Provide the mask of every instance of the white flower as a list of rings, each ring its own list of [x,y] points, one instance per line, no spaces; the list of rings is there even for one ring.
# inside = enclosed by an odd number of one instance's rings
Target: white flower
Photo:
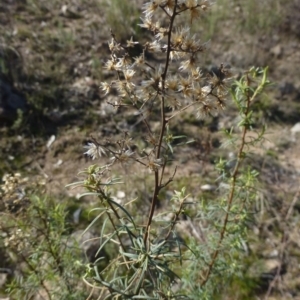
[[[187,0],[185,3],[188,8],[192,8],[197,6],[198,5],[198,1],[196,0]]]
[[[108,60],[105,64],[105,68],[110,71],[112,71],[117,70],[116,61],[114,60]]]
[[[130,81],[135,73],[135,71],[131,69],[126,69],[128,70],[123,70],[123,73],[126,81]]]
[[[198,66],[196,69],[192,69],[191,71],[193,80],[195,81],[199,81],[203,76],[203,74],[200,68]]]
[[[132,156],[136,153],[129,149],[126,150],[124,149],[114,154],[115,155],[111,158],[112,162],[112,163],[119,162],[122,164],[127,164],[132,157]]]
[[[155,158],[148,158],[148,161],[147,166],[150,172],[154,171],[155,172],[159,170],[163,165],[163,161],[162,158],[157,159]]]
[[[161,47],[160,43],[157,40],[153,41],[154,42],[148,44],[147,46],[147,50],[151,52],[151,51],[156,52],[157,52],[161,51]]]
[[[147,89],[151,87],[152,87],[156,90],[159,90],[157,89],[161,88],[161,83],[162,69],[161,64],[156,70],[155,72],[149,80],[143,80],[141,83],[142,88]]]
[[[140,56],[134,58],[135,62],[134,63],[135,66],[143,66],[145,62],[144,55],[140,55]]]
[[[187,7],[188,7],[190,11],[191,20],[192,22],[194,18],[198,18],[200,15],[199,9],[198,0],[186,0],[185,4],[186,6]],[[206,6],[203,3],[203,8],[201,7],[204,11]]]
[[[128,65],[128,61],[126,56],[121,57],[123,58],[118,58],[118,61],[116,65],[116,69],[121,70],[122,68],[127,66]]]
[[[155,1],[151,1],[147,3],[146,2],[143,6],[144,11],[142,12],[145,14],[146,18],[150,18],[154,15],[153,14],[157,9],[161,3],[161,0],[157,0]]]
[[[176,91],[178,90],[179,81],[177,77],[175,76],[171,77],[169,77],[166,82],[166,87],[171,90]]]
[[[106,82],[101,82],[103,83],[99,83],[101,84],[101,89],[106,93],[104,95],[108,94],[110,92],[110,88],[111,88],[110,84]]]
[[[139,42],[135,42],[133,41],[133,37],[131,37],[131,39],[126,41],[127,47],[134,47],[135,44],[139,44]]]
[[[133,96],[133,92],[135,87],[135,83],[134,85],[133,83],[128,81],[127,83],[126,81],[126,90],[130,97]]]
[[[144,22],[142,24],[138,24],[140,27],[145,28],[149,30],[151,30],[152,26],[153,27],[151,19],[148,17],[144,19],[142,18],[140,19]]]
[[[161,5],[165,6],[168,12],[171,13],[172,13],[173,10],[175,5],[175,0],[166,0],[162,2]]]
[[[121,81],[119,80],[115,82],[115,86],[117,90],[120,97],[126,97],[127,93],[126,86],[127,88],[127,84],[126,81]]]
[[[200,119],[204,119],[207,117],[211,116],[215,116],[218,114],[218,110],[215,103],[214,99],[210,99],[206,98],[206,100],[201,102],[201,103],[196,110],[196,117]]]
[[[168,33],[168,29],[163,27],[160,27],[160,26],[157,22],[156,27],[156,31],[158,31],[155,36],[158,40],[162,40]]]
[[[182,62],[180,68],[179,66],[179,71],[190,71],[194,69],[195,69],[195,65],[196,61],[195,57],[193,55],[187,60]]]
[[[207,95],[211,93],[212,89],[213,88],[209,85],[202,87],[202,89],[201,89],[203,93],[203,94]]]
[[[186,57],[186,53],[185,52],[177,51],[171,51],[170,54],[170,59],[172,60],[176,59],[175,60],[181,59]]]
[[[203,46],[201,46],[200,41],[196,36],[197,35],[193,35],[192,37],[187,36],[182,47],[185,51],[194,53],[198,51],[205,51]],[[203,47],[203,50],[202,49]]]
[[[180,77],[180,82],[178,87],[179,89],[178,91],[182,92],[185,98],[186,97],[190,97],[192,95],[193,91],[192,81],[190,77],[186,78],[182,77]]]
[[[102,154],[106,154],[104,149],[98,145],[97,145],[93,143],[89,143],[83,148],[89,149],[83,154],[85,154],[91,157],[93,160],[102,156]]]
[[[185,40],[188,35],[190,31],[189,27],[178,27],[172,35],[171,37],[172,45],[176,48],[181,46]]]
[[[117,43],[113,40],[115,39],[110,39],[112,40],[108,43],[110,51],[113,53],[114,52],[120,51],[122,49],[120,44]]]
[[[181,105],[180,101],[176,98],[176,97],[173,93],[169,95],[167,94],[165,94],[165,98],[167,106],[171,108],[173,110],[174,110],[180,107]]]
[[[205,11],[209,9],[212,5],[212,3],[211,3],[207,0],[203,0],[205,1],[201,1],[201,3],[199,5],[203,11]]]

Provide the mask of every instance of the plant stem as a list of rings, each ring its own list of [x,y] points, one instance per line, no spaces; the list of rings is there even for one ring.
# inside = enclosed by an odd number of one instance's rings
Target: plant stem
[[[171,40],[172,30],[174,22],[176,15],[177,0],[175,0],[174,8],[173,9],[173,13],[170,19],[170,22],[168,34],[168,40],[166,56],[166,61],[164,71],[161,76],[162,80],[162,87],[161,110],[161,129],[160,133],[157,147],[156,152],[156,159],[160,159],[163,138],[165,133],[167,122],[165,114],[165,100],[164,96],[165,88],[165,82],[168,69],[170,61],[171,45]],[[159,191],[160,191],[161,187],[159,184],[160,180],[159,179],[159,171],[155,169],[154,174],[155,179],[155,183],[151,204],[151,206],[148,219],[144,236],[144,240],[145,246],[148,239],[150,227],[153,217],[155,208],[157,204]]]
[[[228,198],[228,201],[226,210],[226,214],[224,219],[222,228],[219,239],[217,245],[216,250],[213,252],[212,257],[205,275],[203,281],[200,283],[202,288],[207,282],[212,272],[213,267],[220,252],[220,248],[225,236],[229,218],[229,216],[235,192],[238,173],[239,169],[244,158],[243,151],[246,144],[246,135],[248,131],[248,126],[244,125],[242,133],[241,142],[238,152],[236,164],[231,177],[232,179],[230,191]],[[250,105],[253,98],[247,93],[246,105],[244,113],[246,119],[250,111]],[[247,80],[248,87],[251,83]],[[253,94],[256,95],[256,93]]]

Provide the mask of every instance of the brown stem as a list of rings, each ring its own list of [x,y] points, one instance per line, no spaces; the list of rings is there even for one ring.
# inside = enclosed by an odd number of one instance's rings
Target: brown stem
[[[172,224],[165,238],[165,240],[169,240],[168,239],[176,224],[176,222],[183,209],[184,203],[185,205],[185,200],[188,196],[185,197],[185,198],[181,200],[180,205],[178,209],[174,214]]]
[[[27,258],[21,253],[18,254],[22,257],[22,259],[27,265],[32,272],[39,278],[39,282],[45,291],[47,295],[49,300],[53,299],[52,298],[51,294],[49,290],[46,286],[45,284],[45,280],[39,277],[41,277],[40,271],[39,273],[33,265],[31,265],[31,264]]]
[[[212,257],[205,275],[203,281],[200,283],[202,288],[207,282],[212,271],[214,265],[219,254],[221,245],[224,239],[229,219],[229,215],[233,201],[235,192],[238,172],[244,157],[243,152],[244,148],[246,144],[246,134],[248,130],[248,126],[244,126],[242,133],[241,142],[238,152],[237,158],[237,162],[233,171],[232,176],[232,180],[230,192],[228,198],[226,213],[223,223],[222,229],[220,235],[217,245],[216,250],[213,252]],[[246,108],[244,113],[247,118],[250,110],[250,104],[253,98],[247,93],[247,103]],[[247,76],[247,82],[248,86],[251,85]]]
[[[161,110],[161,129],[159,137],[158,144],[156,152],[156,159],[160,158],[161,151],[163,138],[165,131],[167,122],[165,114],[165,101],[164,96],[166,75],[167,75],[169,65],[170,61],[171,45],[171,40],[172,30],[174,22],[176,16],[176,12],[177,0],[175,0],[175,3],[172,16],[171,15],[168,36],[168,44],[166,56],[166,61],[164,71],[161,76],[162,80],[162,87]],[[155,185],[153,193],[149,215],[144,236],[144,243],[146,244],[148,239],[150,227],[154,213],[155,208],[157,204],[159,191],[160,191],[161,187],[159,184],[159,172],[157,169],[154,173],[155,179]]]
[[[65,284],[67,288],[68,291],[71,292],[71,287],[68,278],[64,275],[64,270],[61,259],[59,255],[55,249],[53,248],[54,244],[52,239],[50,238],[51,234],[51,230],[47,221],[45,218],[44,211],[42,213],[39,207],[36,208],[39,218],[42,221],[45,231],[47,232],[41,231],[45,239],[48,246],[47,248],[47,252],[51,255],[54,260],[55,263],[60,277],[65,280]]]

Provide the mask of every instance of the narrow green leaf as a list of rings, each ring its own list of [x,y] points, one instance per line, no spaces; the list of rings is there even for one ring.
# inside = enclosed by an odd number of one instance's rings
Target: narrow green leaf
[[[136,229],[136,226],[133,219],[128,211],[122,206],[116,202],[114,201],[110,198],[106,200],[111,203],[112,203],[122,210],[128,217],[129,218],[131,222],[134,226]]]

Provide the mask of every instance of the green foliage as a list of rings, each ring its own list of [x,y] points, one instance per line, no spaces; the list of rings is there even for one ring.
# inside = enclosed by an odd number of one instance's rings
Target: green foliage
[[[140,33],[140,29],[137,25],[137,21],[139,17],[139,13],[135,1],[110,0],[108,1],[104,1],[103,5],[106,13],[106,19],[112,31],[117,35],[119,39],[123,40],[130,37],[132,35],[136,35]]]
[[[255,0],[256,1],[242,1],[240,8],[243,20],[241,25],[245,27],[249,32],[254,33],[259,30],[270,31],[280,22],[282,15],[281,5],[279,0],[273,1],[267,0],[263,1],[259,1]],[[285,4],[288,2],[286,0]]]
[[[85,278],[86,284],[99,289],[99,299],[214,299],[235,280],[243,277],[242,260],[245,254],[244,247],[247,237],[247,226],[251,218],[250,209],[256,198],[257,171],[244,164],[249,148],[254,146],[262,140],[265,128],[248,138],[248,132],[256,128],[251,106],[269,84],[267,77],[267,69],[253,68],[232,84],[231,95],[239,115],[239,119],[230,130],[225,131],[226,140],[222,145],[229,146],[236,155],[230,160],[221,159],[216,163],[218,190],[215,200],[205,199],[199,202],[193,195],[187,195],[188,184],[179,191],[175,190],[171,199],[167,199],[165,191],[183,166],[174,166],[174,156],[178,148],[185,147],[190,139],[173,132],[171,124],[176,121],[178,115],[192,108],[197,118],[206,119],[224,109],[230,88],[231,72],[222,65],[212,74],[203,75],[197,66],[197,53],[205,51],[205,45],[200,44],[196,37],[190,33],[190,27],[179,27],[175,21],[179,15],[187,12],[191,21],[209,8],[208,2],[194,8],[190,1],[186,6],[169,2],[160,5],[153,2],[144,5],[146,17],[141,25],[156,34],[156,38],[153,42],[145,43],[145,50],[164,55],[165,64],[157,66],[145,58],[144,54],[137,58],[133,58],[127,49],[137,44],[132,38],[124,46],[113,34],[109,46],[112,53],[111,58],[106,64],[106,69],[117,76],[115,81],[101,83],[101,87],[106,94],[113,90],[118,91],[114,106],[127,108],[137,112],[141,116],[145,131],[142,138],[147,149],[132,150],[134,136],[125,131],[122,139],[105,141],[94,139],[87,146],[86,154],[96,160],[108,154],[110,161],[105,165],[93,164],[83,172],[85,179],[70,186],[82,186],[88,191],[81,196],[96,197],[100,206],[93,210],[99,213],[87,228],[101,225],[99,253],[108,247],[114,254],[107,266],[99,263],[105,258],[100,258],[93,266],[89,266]],[[141,168],[148,168],[152,175],[152,198],[148,216],[140,216],[138,210],[132,210],[131,201],[125,202],[116,201],[112,196],[113,192],[120,183],[120,179],[112,177],[114,166],[120,164],[125,168],[129,168],[136,164]],[[161,9],[168,21],[167,27],[161,27],[155,20],[155,14]],[[192,235],[180,230],[179,224],[184,222],[184,218],[188,219],[193,229]],[[157,130],[151,128],[152,120],[157,120],[157,113],[161,114]],[[180,67],[174,66],[171,57],[177,57],[180,61]],[[163,206],[159,211],[155,210],[159,203]],[[138,76],[138,85],[133,77]],[[171,176],[166,178],[167,171]],[[202,224],[199,228],[194,224]]]
[[[69,235],[70,233],[66,220],[66,213],[65,206],[60,204],[56,204],[53,200],[43,196],[37,196],[39,191],[35,190],[35,195],[31,196],[29,191],[32,187],[28,187],[25,179],[16,174],[13,176],[6,176],[4,185],[1,186],[2,192],[1,201],[2,205],[0,222],[1,234],[0,246],[4,247],[7,257],[6,265],[15,265],[14,276],[7,286],[7,291],[12,299],[29,299],[38,294],[47,299],[62,299],[69,300],[87,296],[89,294],[82,285],[78,285],[79,278],[84,269],[79,262],[83,260],[83,253],[80,249],[77,241]]]
[[[17,130],[21,128],[21,127],[25,125],[24,122],[24,115],[23,111],[19,109],[18,111],[17,109],[17,118],[12,126],[13,131],[14,130]]]
[[[133,126],[140,123],[144,126],[142,132],[134,133],[124,130],[122,138],[102,140],[92,138],[85,153],[97,161],[81,173],[84,179],[69,186],[86,188],[82,196],[97,199],[97,207],[92,210],[90,215],[95,216],[86,229],[98,228],[99,246],[94,263],[86,262],[76,240],[70,237],[71,230],[66,220],[66,207],[42,196],[38,190],[33,193],[25,188],[19,175],[5,177],[1,195],[2,202],[0,223],[2,234],[0,244],[9,256],[8,260],[17,266],[17,274],[6,287],[12,299],[30,299],[39,293],[47,299],[125,299],[218,299],[222,293],[227,291],[246,278],[243,262],[246,256],[245,245],[247,241],[249,224],[252,220],[251,208],[257,197],[256,191],[258,171],[244,163],[250,154],[250,149],[262,141],[264,133],[255,119],[253,108],[258,98],[269,84],[267,77],[267,69],[252,68],[232,84],[233,75],[223,64],[210,74],[202,74],[197,62],[197,55],[206,50],[206,44],[201,44],[198,37],[176,20],[185,13],[191,22],[211,8],[208,1],[193,6],[194,1],[187,1],[184,5],[175,1],[150,2],[144,6],[145,17],[140,25],[150,31],[155,37],[153,41],[146,43],[139,58],[129,50],[137,43],[134,38],[124,43],[128,36],[138,31],[128,32],[137,17],[136,6],[118,0],[107,2],[107,20],[113,30],[110,43],[111,59],[105,64],[110,78],[115,75],[116,79],[100,84],[105,95],[113,91],[114,97],[110,104],[119,109],[127,109],[132,116]],[[223,145],[235,154],[229,159],[221,158],[216,161],[213,181],[217,187],[213,194],[197,192],[188,194],[192,179],[177,180],[177,175],[186,166],[176,161],[176,153],[196,138],[181,134],[174,124],[185,111],[194,114],[196,119],[210,119],[224,110],[229,100],[229,92],[239,116],[230,129],[224,131]],[[131,177],[120,178],[114,176],[117,163],[130,172],[134,165],[149,171],[144,180],[152,195],[147,215],[138,205],[148,205],[140,193],[137,199],[122,201],[113,197],[114,191]],[[56,47],[69,50],[75,47],[75,36],[60,25]],[[53,72],[53,78],[59,81],[60,70],[47,65]],[[34,105],[42,110],[46,95],[41,95],[41,99]],[[111,157],[105,165],[100,165],[100,157],[107,155]],[[16,129],[20,127],[24,118],[21,114],[15,124]],[[152,53],[158,59],[148,60],[146,53]],[[176,185],[172,195],[168,189],[171,183]],[[158,10],[166,18],[162,24],[157,21],[161,19]],[[142,142],[135,143],[138,134],[142,134]],[[195,124],[205,128],[209,123],[199,122]],[[89,295],[87,287],[93,288],[94,294]],[[251,294],[246,287],[242,296]],[[100,61],[94,60],[94,68]],[[54,97],[54,89],[48,92]]]
[[[266,33],[272,32],[280,23],[283,17],[283,10],[287,4],[291,3],[291,1],[273,0],[255,0],[249,1],[245,0],[239,1],[221,0],[217,0],[209,14],[203,16],[203,22],[193,24],[193,26],[202,31],[204,40],[206,40],[214,37],[217,33],[226,31],[227,23],[230,22],[230,27],[233,26],[241,32],[246,33],[255,34],[262,31]]]

